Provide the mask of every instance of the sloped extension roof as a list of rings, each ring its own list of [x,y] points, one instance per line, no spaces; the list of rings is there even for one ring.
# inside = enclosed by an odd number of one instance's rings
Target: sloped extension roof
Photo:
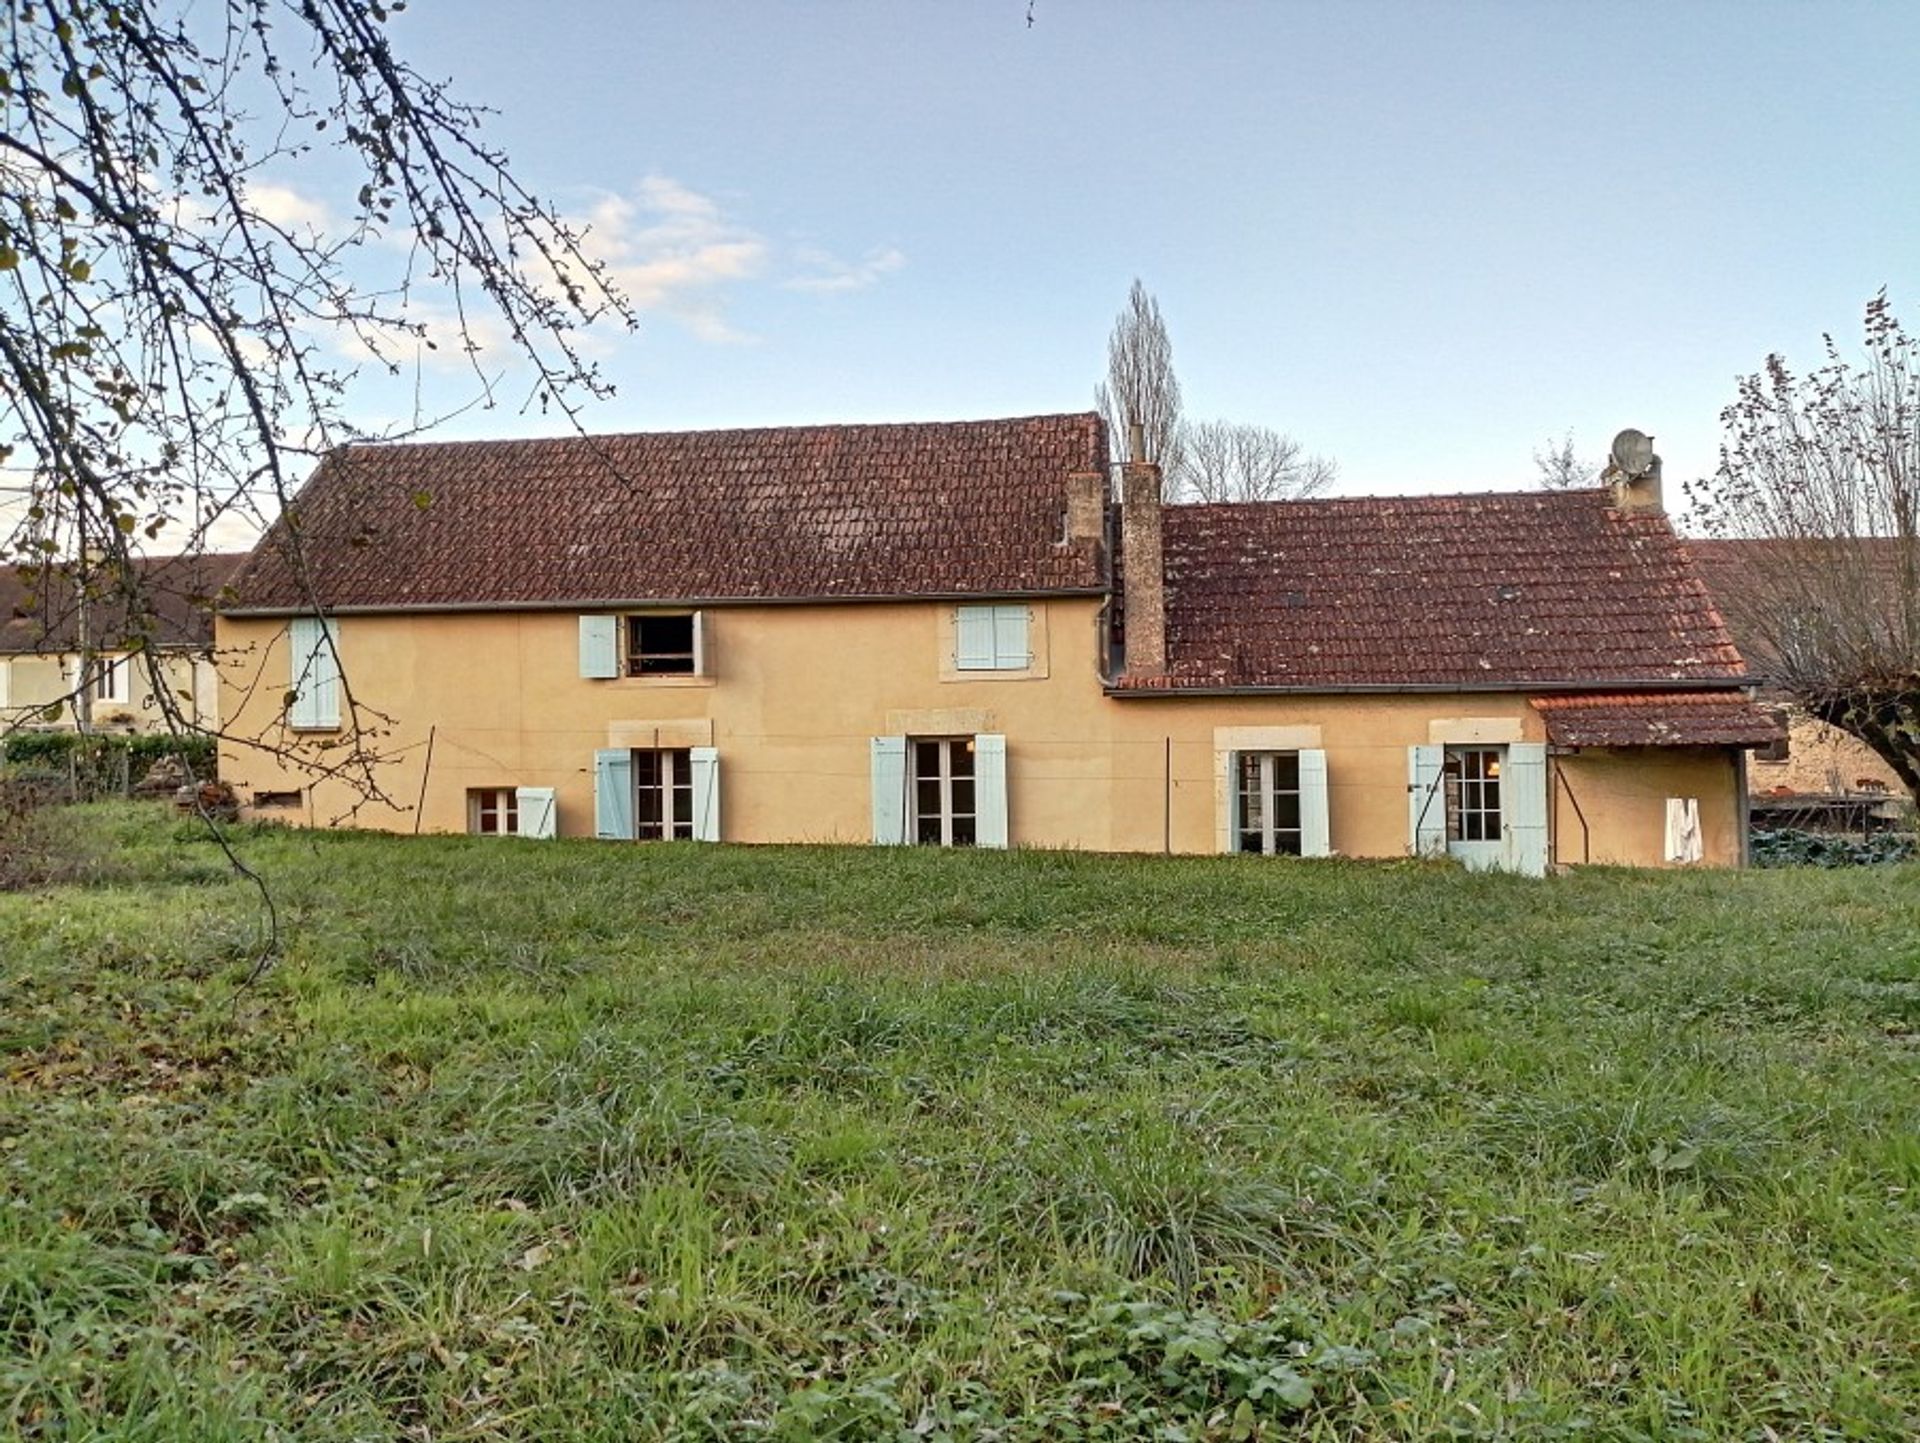
[[[1784,735],[1777,719],[1739,693],[1721,691],[1618,694],[1564,694],[1533,698],[1532,705],[1544,718],[1549,741],[1558,745],[1604,747],[1715,745],[1749,748],[1767,745]]]
[[[1063,543],[1068,474],[1106,467],[1104,427],[1091,413],[943,424],[858,425],[345,448],[324,460],[292,506],[297,552],[286,520],[272,528],[235,584],[233,612],[306,610],[312,601],[343,610],[668,601],[848,599],[1096,591],[1105,583],[1094,542]]]
[[[212,553],[137,559],[134,565],[140,595],[129,599],[119,578],[110,571],[96,577],[87,628],[97,649],[120,649],[149,627],[129,625],[129,604],[151,612],[150,636],[157,646],[176,648],[207,647],[213,642],[213,610],[224,588],[246,558],[239,554]],[[61,654],[79,650],[80,588],[77,579],[58,563],[42,568],[0,565],[0,654]]]
[[[1615,510],[1605,489],[1575,491],[1327,500],[1168,507],[1164,514],[1168,673],[1158,678],[1121,677],[1116,693],[1222,689],[1406,688],[1521,689],[1529,686],[1733,684],[1745,676],[1744,664],[1683,546],[1660,515]]]

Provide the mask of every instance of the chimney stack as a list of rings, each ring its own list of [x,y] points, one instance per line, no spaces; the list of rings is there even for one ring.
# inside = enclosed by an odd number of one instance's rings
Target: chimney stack
[[[1643,510],[1658,514],[1663,512],[1662,459],[1652,451],[1653,437],[1630,427],[1615,436],[1608,463],[1600,479],[1610,487],[1612,507],[1622,511]]]
[[[1165,581],[1163,565],[1161,471],[1156,464],[1135,460],[1122,467],[1122,542],[1124,577],[1124,670],[1131,676],[1160,676],[1166,671]]]
[[[1105,472],[1095,471],[1069,473],[1067,480],[1067,506],[1064,539],[1069,543],[1086,540],[1105,542],[1105,520],[1109,483]]]

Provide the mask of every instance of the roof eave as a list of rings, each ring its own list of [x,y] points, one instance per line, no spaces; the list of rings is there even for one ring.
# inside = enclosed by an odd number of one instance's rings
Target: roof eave
[[[577,598],[552,601],[359,604],[321,607],[319,614],[337,617],[391,615],[582,612],[660,609],[865,604],[1105,598],[1107,587],[1094,587],[954,592],[839,594],[784,597]],[[311,606],[222,607],[217,615],[231,619],[277,619],[316,614]]]

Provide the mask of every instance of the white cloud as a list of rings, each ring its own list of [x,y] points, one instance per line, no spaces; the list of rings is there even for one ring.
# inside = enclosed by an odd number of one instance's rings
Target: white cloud
[[[795,259],[806,271],[784,282],[787,288],[816,293],[840,293],[867,289],[885,276],[901,269],[906,263],[906,256],[895,247],[882,247],[871,250],[858,262],[846,262],[820,250],[806,248],[796,252]]]
[[[265,181],[255,181],[247,186],[247,202],[264,220],[285,230],[308,229],[324,232],[330,227],[332,219],[330,211],[324,202],[305,195],[289,186]]]
[[[755,339],[735,328],[728,314],[728,301],[740,288],[772,279],[781,287],[818,293],[843,293],[866,289],[905,265],[905,254],[892,247],[875,248],[853,263],[816,247],[801,247],[788,251],[731,214],[718,199],[658,174],[646,177],[631,195],[605,193],[580,220],[589,228],[583,252],[606,267],[609,278],[640,311],[668,315],[700,339],[717,344]]]
[[[608,277],[639,310],[667,313],[703,340],[720,342],[750,339],[732,327],[725,312],[725,288],[760,278],[770,264],[772,248],[762,235],[725,215],[718,202],[665,176],[647,176],[633,197],[611,194],[602,197],[584,218],[589,228],[582,251],[605,266]]]

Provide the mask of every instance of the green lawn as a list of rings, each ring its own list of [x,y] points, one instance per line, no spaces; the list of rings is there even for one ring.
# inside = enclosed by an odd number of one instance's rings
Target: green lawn
[[[124,807],[84,814],[98,873],[87,887],[0,898],[0,1431],[28,1437],[214,1439],[1904,1438],[1920,1427],[1920,869],[1673,875],[1596,871],[1543,884],[1429,866],[480,841],[240,831],[239,852],[270,879],[286,933],[284,957],[242,994],[260,920],[256,896],[189,825]]]

